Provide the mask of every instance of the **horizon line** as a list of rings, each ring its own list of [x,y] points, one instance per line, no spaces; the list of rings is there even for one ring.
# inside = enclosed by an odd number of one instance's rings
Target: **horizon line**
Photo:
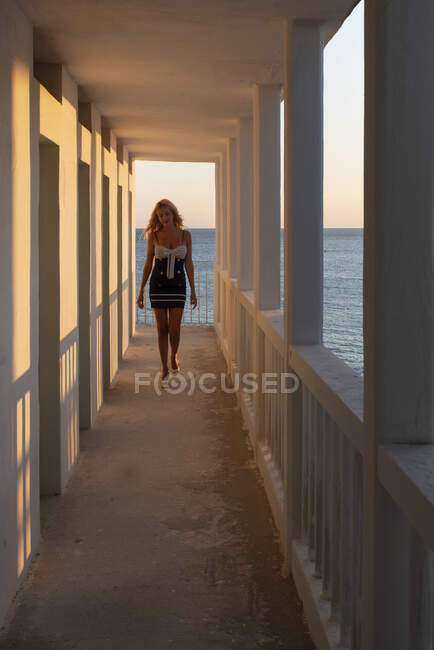
[[[328,229],[349,230],[349,229],[356,230],[363,230],[365,226],[323,226],[324,230]],[[217,228],[213,227],[195,227],[193,226],[188,228],[191,230],[208,229],[214,230]],[[136,230],[139,229],[144,229],[144,226],[140,227],[141,226],[136,226]],[[284,227],[280,227],[280,230],[284,230]]]

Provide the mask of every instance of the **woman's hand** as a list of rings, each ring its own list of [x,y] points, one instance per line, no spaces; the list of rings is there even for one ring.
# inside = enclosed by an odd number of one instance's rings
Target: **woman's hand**
[[[141,309],[145,308],[144,307],[144,293],[141,289],[137,298],[137,306]]]
[[[197,305],[197,301],[196,292],[193,290],[191,293],[190,300],[191,304],[193,307],[194,309]]]

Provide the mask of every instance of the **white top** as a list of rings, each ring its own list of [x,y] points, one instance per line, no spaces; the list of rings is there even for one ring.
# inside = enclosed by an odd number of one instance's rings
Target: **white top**
[[[167,257],[169,258],[167,266],[166,274],[167,278],[173,278],[174,276],[175,258],[185,259],[187,252],[187,246],[184,244],[182,244],[177,247],[173,249],[168,248],[160,244],[156,244],[154,250],[156,259],[163,259]]]

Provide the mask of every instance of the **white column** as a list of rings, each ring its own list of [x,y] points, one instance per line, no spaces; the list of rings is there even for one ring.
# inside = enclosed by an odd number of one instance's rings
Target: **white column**
[[[214,281],[213,301],[214,319],[214,323],[220,323],[221,317],[220,308],[219,270],[221,263],[221,215],[220,204],[221,200],[220,183],[220,168],[221,164],[220,160],[216,160],[215,163],[215,260],[213,277]]]
[[[322,342],[323,220],[322,198],[323,182],[323,49],[320,23],[311,21],[285,21],[283,27],[284,107],[284,328],[285,350],[288,355],[290,344],[315,344]],[[300,537],[300,523],[301,467],[302,459],[301,444],[302,406],[301,390],[284,395],[284,430],[288,433],[285,442],[285,460],[287,468],[285,490],[286,550],[286,571],[289,572],[292,540]],[[289,356],[284,362],[290,367]]]
[[[314,21],[286,21],[284,25],[284,227],[284,286],[285,335],[287,344],[316,344],[322,342],[323,283],[323,45],[321,35],[321,23]]]
[[[215,248],[216,250],[215,255],[216,263],[221,265],[221,223],[220,218],[221,214],[220,209],[221,194],[220,189],[220,167],[221,163],[220,160],[216,160],[215,165]]]
[[[254,246],[253,263],[253,279],[255,311],[279,309],[280,305],[280,89],[280,85],[254,85],[253,90],[253,194],[254,216],[253,242]],[[261,388],[265,359],[265,342],[263,332],[256,319],[254,331],[254,370],[259,387],[254,393],[254,401],[256,446],[255,457],[262,452],[259,447],[264,437],[264,395]]]
[[[253,119],[249,117],[239,118],[237,146],[238,186],[238,242],[237,261],[238,259],[237,277],[240,290],[253,289],[253,229],[254,225],[253,214]]]
[[[226,313],[227,307],[226,302],[226,286],[223,280],[223,275],[227,269],[227,249],[226,245],[227,213],[227,154],[224,150],[220,155],[220,226],[221,268],[219,288],[219,310],[221,333],[222,338],[226,338]]]
[[[227,219],[227,153],[223,151],[220,155],[220,206],[221,230],[220,228],[221,236],[220,242],[221,250],[221,268],[226,271],[227,267],[227,250],[226,241]]]
[[[254,284],[256,305],[259,310],[279,309],[280,305],[280,85],[254,85],[253,90],[253,127],[254,137],[253,141],[254,207]]]
[[[227,262],[227,268],[229,277],[236,277],[237,269],[237,210],[238,206],[237,193],[238,189],[237,174],[237,142],[235,137],[230,137],[227,143],[227,224],[226,231],[227,251],[228,255]]]
[[[427,559],[413,531],[397,506],[379,483],[377,476],[377,454],[380,443],[433,443],[433,280],[434,76],[434,5],[432,0],[407,1],[365,0],[365,130],[364,261],[365,425],[367,441],[364,463],[364,513],[366,530],[364,554],[364,577],[363,648],[393,648],[399,650],[431,647],[427,630],[432,623],[426,610],[433,607],[420,593],[417,602],[413,600],[415,574],[409,566],[423,564]]]

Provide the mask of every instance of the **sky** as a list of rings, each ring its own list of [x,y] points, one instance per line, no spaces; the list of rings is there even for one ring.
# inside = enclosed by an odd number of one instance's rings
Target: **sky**
[[[324,227],[363,228],[363,107],[364,99],[363,76],[363,4],[362,0],[325,48],[324,53]],[[155,203],[162,198],[168,198],[176,204],[183,217],[185,228],[215,228],[215,206],[214,165],[209,163],[187,163],[135,161],[136,181],[136,227],[143,227],[148,221]],[[283,228],[283,214],[280,222]]]

